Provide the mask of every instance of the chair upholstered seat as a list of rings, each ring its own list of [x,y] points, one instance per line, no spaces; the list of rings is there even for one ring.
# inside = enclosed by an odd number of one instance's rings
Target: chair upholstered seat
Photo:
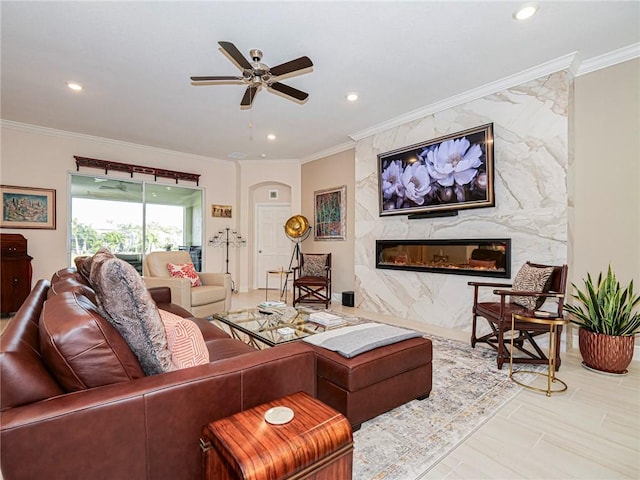
[[[191,288],[191,306],[200,306],[218,302],[224,302],[226,295],[226,291],[218,286],[211,286],[204,285]]]

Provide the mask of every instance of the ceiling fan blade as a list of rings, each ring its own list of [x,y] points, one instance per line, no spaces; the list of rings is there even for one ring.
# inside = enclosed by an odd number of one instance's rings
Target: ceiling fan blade
[[[279,82],[272,83],[269,87],[275,90],[286,95],[294,98],[298,100],[303,101],[307,99],[309,95],[305,92]]]
[[[249,62],[242,54],[233,43],[224,41],[219,41],[218,43],[227,54],[232,57],[237,64],[243,69],[252,69],[251,65]]]
[[[258,86],[248,86],[243,97],[241,102],[241,106],[251,106],[257,92],[258,88]]]
[[[244,77],[232,76],[193,76],[189,78],[194,82],[201,82],[222,81],[242,81]]]
[[[274,67],[270,68],[270,73],[274,76],[280,76],[289,73],[308,68],[313,66],[312,61],[308,57],[304,56],[279,65]]]

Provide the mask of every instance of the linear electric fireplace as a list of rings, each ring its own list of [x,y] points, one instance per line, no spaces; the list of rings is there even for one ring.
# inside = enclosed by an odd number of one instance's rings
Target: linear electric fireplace
[[[511,239],[464,239],[462,240],[376,240],[376,268],[383,269],[403,270],[478,276],[510,278],[511,252]]]

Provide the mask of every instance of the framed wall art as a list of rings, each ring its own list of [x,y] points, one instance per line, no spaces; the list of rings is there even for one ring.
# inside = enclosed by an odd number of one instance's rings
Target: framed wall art
[[[409,219],[444,213],[455,214],[460,210],[495,206],[494,193],[494,147],[493,124],[487,124],[425,142],[378,155],[379,212],[380,216],[395,215],[409,215]]]
[[[314,240],[346,240],[346,185],[343,186],[314,192]]]
[[[221,205],[211,204],[211,216],[215,217],[232,218],[232,206],[228,205]]]
[[[2,216],[0,227],[19,229],[23,228],[40,229],[56,229],[56,190],[49,189],[0,185],[0,194],[2,202]]]

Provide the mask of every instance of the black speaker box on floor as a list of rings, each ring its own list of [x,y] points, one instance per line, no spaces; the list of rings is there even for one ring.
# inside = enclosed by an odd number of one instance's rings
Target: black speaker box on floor
[[[342,305],[345,306],[353,307],[354,305],[354,292],[352,291],[346,291],[342,293]]]

